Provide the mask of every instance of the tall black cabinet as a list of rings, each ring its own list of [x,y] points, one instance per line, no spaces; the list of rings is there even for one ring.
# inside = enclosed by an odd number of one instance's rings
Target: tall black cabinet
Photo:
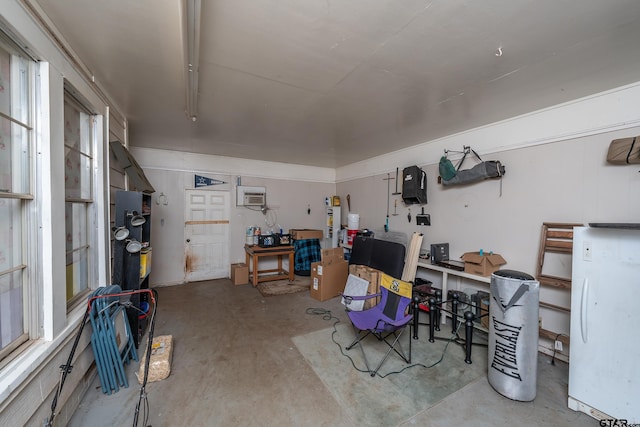
[[[146,193],[131,191],[117,191],[115,203],[115,227],[125,227],[129,232],[128,237],[122,240],[114,240],[113,269],[113,284],[117,284],[124,290],[149,289],[149,275],[151,268],[151,195]],[[147,293],[141,293],[130,297],[134,307],[126,309],[136,348],[138,347],[147,327],[147,318],[145,314],[149,307],[149,297]]]

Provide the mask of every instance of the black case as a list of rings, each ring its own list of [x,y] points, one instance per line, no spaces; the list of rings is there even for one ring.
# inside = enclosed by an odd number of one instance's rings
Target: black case
[[[403,169],[403,174],[402,197],[405,204],[427,204],[427,196],[426,189],[427,183],[426,174],[422,169],[417,166],[411,166]]]

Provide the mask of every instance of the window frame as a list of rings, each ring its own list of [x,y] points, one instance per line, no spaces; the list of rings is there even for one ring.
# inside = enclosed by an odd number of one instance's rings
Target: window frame
[[[82,98],[69,82],[65,80],[64,85],[63,104],[68,102],[74,109],[80,113],[80,122],[84,121],[85,114],[88,125],[86,132],[87,142],[87,148],[91,150],[89,156],[82,151],[83,141],[79,141],[79,147],[71,147],[65,143],[63,148],[79,153],[81,159],[84,155],[89,161],[88,186],[90,193],[89,198],[77,197],[67,198],[67,190],[65,185],[65,194],[64,205],[66,210],[68,202],[72,205],[79,204],[84,205],[84,221],[86,228],[85,245],[78,247],[73,247],[69,253],[65,250],[65,259],[70,253],[72,257],[79,251],[86,249],[86,261],[87,287],[66,300],[68,314],[85,301],[87,296],[98,286],[97,279],[98,275],[97,266],[99,262],[99,236],[93,231],[96,227],[91,226],[98,224],[98,208],[100,204],[96,199],[98,192],[97,184],[99,180],[96,175],[98,171],[97,160],[97,155],[100,143],[98,127],[101,122],[100,115],[91,111],[90,103]],[[63,112],[63,121],[65,116]]]
[[[57,38],[54,30],[39,38],[42,28],[29,12],[19,7],[10,7],[0,15],[0,38],[19,48],[26,58],[33,60],[31,78],[31,99],[36,99],[31,110],[36,112],[32,117],[30,174],[32,178],[30,196],[23,197],[25,228],[24,240],[30,244],[25,259],[28,265],[26,280],[32,284],[31,294],[26,298],[33,309],[28,316],[30,339],[0,362],[0,402],[6,403],[37,379],[43,366],[58,357],[61,350],[70,344],[86,312],[86,302],[80,301],[71,309],[67,309],[65,291],[65,262],[64,249],[64,228],[59,226],[64,219],[64,182],[59,177],[64,176],[63,119],[62,113],[64,84],[68,80],[93,110],[94,159],[91,166],[94,192],[94,205],[88,215],[88,223],[95,235],[91,242],[95,247],[89,271],[91,275],[89,286],[93,289],[110,282],[109,235],[109,194],[105,193],[109,186],[108,134],[110,118],[121,119],[126,141],[126,118],[116,110],[112,113],[110,99],[83,67],[66,54],[65,47]],[[79,344],[85,352],[88,342]]]
[[[14,99],[13,87],[15,83],[14,79],[22,79],[20,66],[13,62],[13,57],[20,57],[26,66],[24,81],[18,82],[20,117],[0,113],[2,119],[8,120],[12,126],[19,126],[25,133],[27,152],[23,159],[19,154],[23,145],[15,149],[12,131],[11,162],[12,187],[9,192],[0,192],[0,198],[8,200],[20,200],[19,212],[21,231],[21,263],[1,272],[11,274],[16,271],[21,271],[22,301],[22,325],[23,333],[0,351],[0,370],[17,357],[37,339],[41,337],[42,330],[40,326],[41,315],[40,302],[36,274],[32,274],[38,263],[38,239],[34,226],[38,224],[37,213],[36,179],[37,179],[35,155],[38,136],[36,130],[38,123],[39,111],[38,82],[37,75],[39,68],[37,61],[0,30],[0,42],[2,47],[11,57],[11,103],[13,108]],[[28,181],[27,185],[20,184],[19,192],[15,192],[14,162],[19,164],[18,173],[23,177],[26,171]]]

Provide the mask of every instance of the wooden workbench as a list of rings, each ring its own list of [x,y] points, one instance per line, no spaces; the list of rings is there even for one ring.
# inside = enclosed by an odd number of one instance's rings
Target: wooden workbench
[[[286,245],[270,247],[261,247],[257,245],[245,245],[246,262],[250,272],[250,283],[255,287],[258,283],[262,282],[286,279],[294,282],[294,247],[290,245]],[[272,257],[277,255],[278,261],[278,267],[274,269],[259,270],[259,260],[263,257]],[[284,255],[288,255],[289,261],[288,271],[284,270],[282,260]]]

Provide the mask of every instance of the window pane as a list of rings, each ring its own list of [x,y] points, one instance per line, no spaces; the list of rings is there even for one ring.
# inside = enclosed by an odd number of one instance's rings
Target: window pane
[[[22,255],[22,224],[20,210],[21,201],[16,199],[4,199],[0,198],[0,272],[12,269],[23,264]]]
[[[92,173],[91,166],[92,162],[91,153],[91,116],[81,112],[75,107],[69,103],[65,103],[65,178],[66,200],[92,200]]]
[[[0,47],[0,112],[17,120],[23,123],[29,123],[28,92],[28,61],[24,58],[14,53],[16,52],[11,53],[1,45]]]
[[[28,339],[29,297],[32,281],[25,282],[27,268],[25,254],[30,252],[31,247],[26,237],[25,216],[31,201],[22,199],[6,198],[6,193],[30,194],[32,173],[31,144],[30,84],[34,69],[30,69],[32,61],[23,56],[16,47],[7,43],[2,39],[0,43],[0,119],[0,358],[10,355],[14,349]]]
[[[64,119],[65,123],[64,136],[64,140],[65,146],[73,148],[79,151],[80,147],[81,132],[80,129],[80,112],[69,103],[65,101],[64,106]]]
[[[66,200],[75,200],[79,199],[86,200],[91,200],[92,196],[91,165],[91,159],[79,152],[65,146],[65,176]]]
[[[76,103],[65,99],[64,108],[65,131],[64,129],[65,146],[75,149],[85,154],[90,157],[92,156],[92,147],[91,143],[92,139],[92,116],[80,110]]]
[[[85,155],[81,155],[80,158],[80,197],[84,200],[92,200],[92,185],[91,164],[92,160]]]
[[[67,263],[66,282],[67,301],[71,304],[75,303],[74,297],[89,288],[89,265],[91,233],[88,222],[88,213],[91,206],[93,190],[92,149],[94,143],[93,134],[93,116],[86,113],[87,109],[72,96],[73,89],[65,88],[64,115],[65,171],[66,225],[66,258]]]
[[[0,111],[6,115],[11,116],[11,93],[10,89],[11,75],[11,55],[5,50],[0,47]]]
[[[88,248],[83,248],[75,251],[68,255],[67,257],[70,262],[67,263],[66,278],[66,288],[67,302],[76,295],[86,289],[88,289]]]
[[[24,299],[24,290],[22,280],[23,270],[19,268],[22,264],[22,226],[20,208],[22,201],[14,199],[0,199],[0,335],[0,351],[19,338],[23,338],[25,331],[23,297]],[[11,271],[14,267],[18,270]]]
[[[84,203],[75,203],[67,202],[65,215],[66,219],[66,254],[67,261],[66,280],[67,300],[88,288],[88,244],[87,205]]]
[[[12,121],[4,117],[0,117],[0,192],[4,192],[21,193],[25,194],[30,193],[30,174],[29,164],[30,158],[28,129],[23,125]],[[9,87],[2,87],[2,78],[0,78],[0,104],[5,104],[9,101],[7,95],[9,91]],[[18,105],[19,96],[13,102]],[[23,108],[15,109],[13,110],[19,112]],[[26,97],[24,101],[26,105]]]
[[[12,156],[11,150],[12,146],[11,137],[11,122],[3,117],[0,117],[0,191],[5,192],[12,192],[12,164],[11,160]]]
[[[81,171],[80,153],[72,148],[65,147],[65,195],[66,199],[77,199],[81,198],[81,176],[80,169]]]
[[[92,116],[88,114],[81,112],[80,115],[80,151],[84,154],[89,157],[93,157],[92,148],[92,134],[91,136],[92,128]]]
[[[0,111],[8,116],[11,116],[11,54],[0,47]]]
[[[25,334],[24,313],[24,292],[22,282],[22,270],[19,270],[0,276],[0,351],[24,335]]]
[[[87,245],[87,206],[83,203],[74,203],[68,202],[65,204],[66,208],[65,216],[66,222],[66,251],[69,253],[76,249]]]

